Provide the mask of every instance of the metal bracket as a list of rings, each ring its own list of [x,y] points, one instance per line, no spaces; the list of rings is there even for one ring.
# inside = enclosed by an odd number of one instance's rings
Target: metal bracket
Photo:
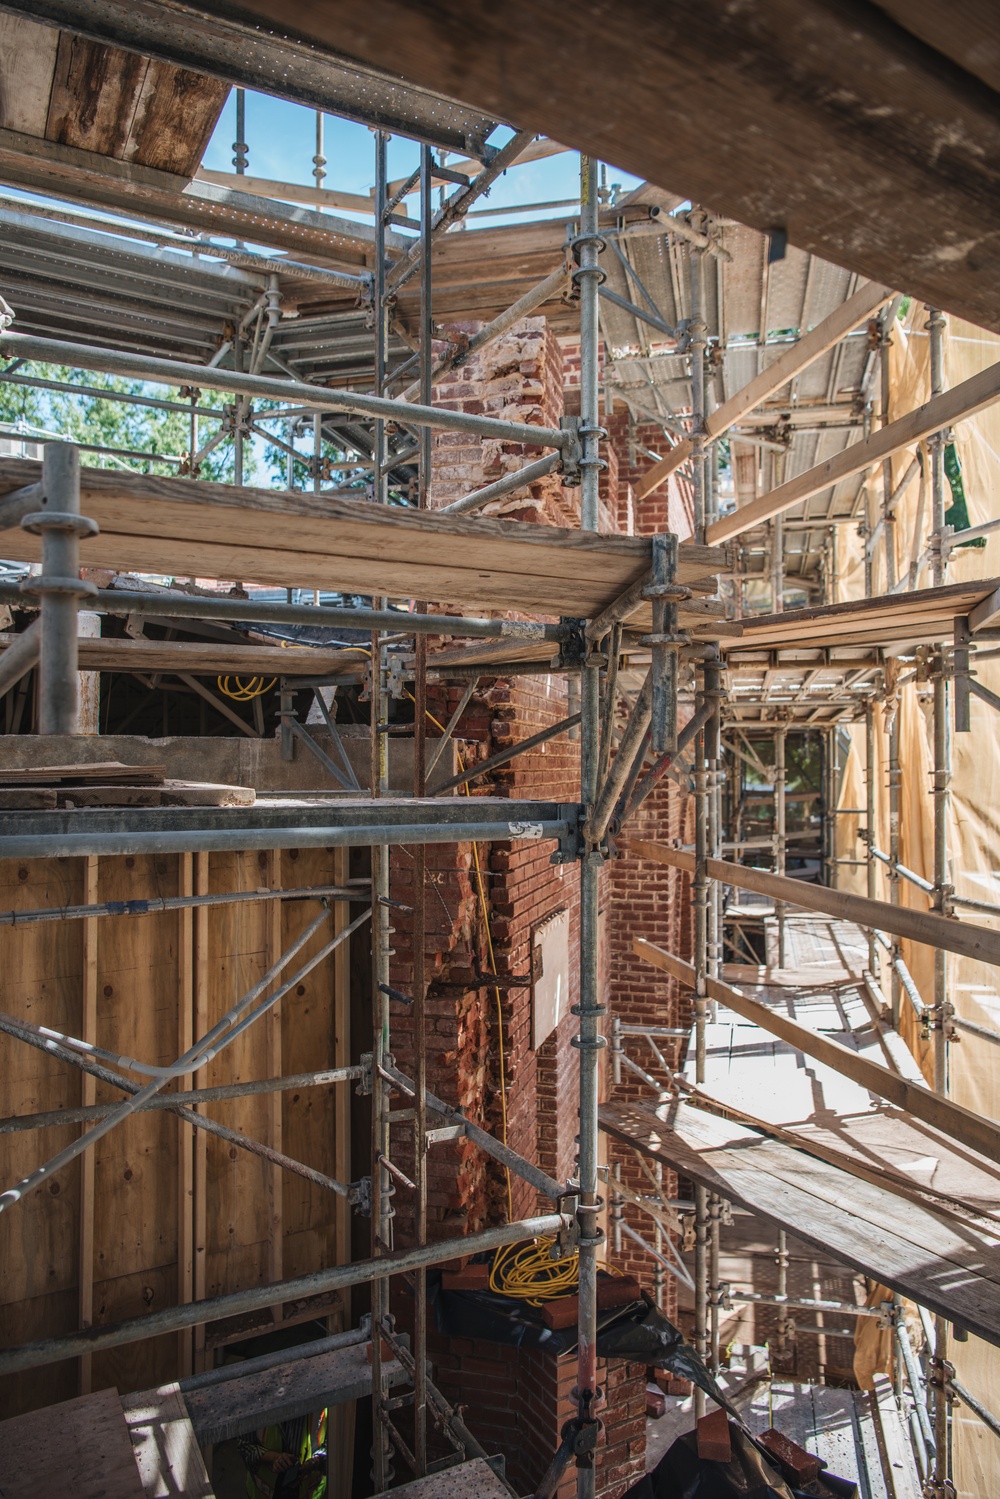
[[[372,1209],[372,1179],[370,1175],[361,1178],[350,1187],[348,1200],[360,1216],[370,1217]]]
[[[358,1096],[368,1096],[372,1093],[373,1073],[373,1056],[371,1052],[361,1053],[359,1060],[361,1071],[355,1091]]]
[[[564,487],[578,487],[581,482],[581,462],[583,453],[580,430],[581,417],[574,415],[560,417],[559,428],[568,434],[568,440],[562,449],[561,462],[562,483]]]

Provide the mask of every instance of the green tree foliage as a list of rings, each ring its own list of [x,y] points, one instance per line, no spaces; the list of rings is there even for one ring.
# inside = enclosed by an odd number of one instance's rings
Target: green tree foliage
[[[120,451],[185,459],[190,445],[190,419],[185,413],[0,381],[0,423],[18,428],[27,437],[64,437],[78,443],[94,445]],[[176,393],[138,381],[54,365],[40,365],[30,368],[34,378],[177,402]],[[143,473],[175,474],[182,471],[182,463],[159,460],[154,456],[116,459],[112,454],[89,454],[85,461],[92,466],[125,467]],[[231,481],[233,477],[232,441],[225,440],[201,461],[200,477]],[[248,444],[245,454],[245,481],[267,483],[267,478],[254,472],[254,451]],[[225,403],[217,393],[202,390],[196,404],[221,410]],[[206,418],[199,421],[199,445],[217,431],[216,421]]]

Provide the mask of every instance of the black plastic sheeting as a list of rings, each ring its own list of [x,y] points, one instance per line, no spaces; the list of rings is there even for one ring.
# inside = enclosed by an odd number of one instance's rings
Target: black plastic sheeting
[[[439,1332],[447,1336],[469,1338],[519,1347],[543,1349],[557,1356],[572,1352],[577,1346],[576,1326],[558,1330],[548,1328],[538,1309],[523,1301],[486,1290],[443,1291],[440,1270],[427,1276],[428,1293]],[[598,1315],[597,1353],[600,1357],[644,1364],[692,1381],[738,1420],[742,1420],[682,1332],[663,1315],[647,1295],[627,1306]]]
[[[677,1439],[654,1469],[628,1490],[625,1499],[859,1499],[855,1482],[824,1472],[805,1489],[792,1488],[746,1433],[730,1422],[730,1434],[733,1456],[728,1464],[698,1458],[696,1432],[692,1430]]]

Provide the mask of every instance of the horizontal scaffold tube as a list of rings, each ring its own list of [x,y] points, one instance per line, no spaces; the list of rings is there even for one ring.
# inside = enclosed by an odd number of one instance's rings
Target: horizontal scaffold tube
[[[513,820],[500,822],[430,823],[402,825],[367,823],[354,826],[313,826],[222,828],[189,827],[167,830],[28,834],[0,836],[0,858],[32,858],[86,856],[116,856],[193,852],[220,852],[290,848],[393,845],[561,839],[572,831],[568,822],[534,822]]]
[[[115,589],[98,591],[87,598],[87,611],[126,617],[133,614],[186,617],[195,619],[321,625],[359,629],[493,639],[565,641],[571,633],[571,626],[519,620],[503,620],[432,614],[419,615],[397,610],[289,604],[282,602],[197,595],[168,591],[149,593]],[[15,585],[0,584],[0,602],[25,610],[38,609],[38,603]]]
[[[469,1256],[523,1240],[554,1235],[575,1225],[573,1215],[554,1213],[532,1217],[476,1233],[259,1286],[194,1303],[189,1303],[114,1325],[90,1328],[61,1338],[38,1341],[0,1351],[0,1376],[110,1348],[130,1344],[223,1318],[256,1312],[281,1303],[334,1292],[381,1278],[444,1262],[458,1255]]]
[[[800,1051],[902,1109],[961,1144],[995,1161],[1000,1155],[1000,1125],[965,1108],[873,1062],[841,1044],[798,1024],[786,1015],[749,997],[721,980],[708,977],[707,995]],[[695,988],[695,969],[689,964],[644,939],[635,938],[632,946],[636,955],[670,975],[687,988]],[[808,1140],[803,1137],[802,1146],[808,1151]]]
[[[196,1106],[206,1103],[335,1084],[362,1078],[364,1069],[359,1065],[280,1077],[261,1079],[158,1095],[150,1099],[136,1111],[161,1110],[174,1111],[183,1106]],[[115,1109],[116,1104],[92,1104],[0,1119],[0,1134],[18,1133],[26,1130],[65,1126],[105,1118]],[[109,1082],[106,1069],[86,1069],[103,1076]],[[124,1087],[125,1079],[114,1079],[114,1085]]]
[[[706,869],[709,878],[771,896],[778,902],[795,905],[855,923],[865,928],[877,928],[906,939],[952,952],[1000,967],[1000,932],[960,922],[931,912],[919,912],[909,908],[751,868],[725,860],[708,859]],[[695,856],[662,844],[633,839],[629,848],[638,855],[695,874]]]
[[[276,400],[308,405],[314,411],[356,414],[405,424],[458,431],[536,446],[562,449],[575,443],[575,434],[568,430],[502,420],[346,390],[311,385],[300,381],[244,373],[64,341],[6,332],[0,335],[0,350],[9,357],[102,372],[159,384],[208,389],[270,401]]]

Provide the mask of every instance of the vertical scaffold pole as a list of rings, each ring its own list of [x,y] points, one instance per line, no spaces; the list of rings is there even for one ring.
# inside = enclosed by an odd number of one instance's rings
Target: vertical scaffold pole
[[[783,877],[786,873],[787,831],[787,799],[786,794],[787,782],[786,763],[787,729],[783,723],[776,729],[774,743],[774,871]],[[776,906],[778,956],[778,967],[784,967],[786,960],[786,906],[779,902]]]
[[[389,845],[372,846],[372,1001],[373,1023],[372,1148],[372,1256],[378,1257],[392,1250],[393,1182],[385,1163],[390,1157],[389,1089],[379,1071],[390,1048],[390,1019],[388,989],[390,974],[389,883]],[[372,1333],[373,1478],[376,1494],[387,1489],[392,1481],[391,1450],[384,1415],[388,1390],[383,1370],[381,1328],[390,1321],[389,1280],[385,1278],[372,1280]],[[385,388],[388,317],[386,297],[385,210],[387,195],[387,133],[375,131],[375,217],[376,233],[373,303],[375,339],[375,390],[381,395]],[[377,798],[383,794],[388,782],[388,734],[384,731],[388,710],[382,647],[379,632],[372,632],[370,674],[371,717],[371,795]],[[376,503],[388,503],[385,422],[379,418],[374,425],[374,495]],[[374,606],[385,608],[385,600],[378,600]]]
[[[934,764],[933,779],[934,815],[934,856],[932,909],[945,916],[950,910],[947,871],[947,821],[949,813],[951,754],[947,673],[943,645],[938,643],[933,685]],[[935,1451],[930,1489],[936,1499],[944,1499],[949,1493],[947,1370],[947,1322],[939,1315],[935,1319],[935,1344],[933,1360]],[[930,438],[932,505],[932,582],[936,588],[945,584],[948,553],[946,544],[944,459],[947,433],[942,431]],[[934,949],[934,1090],[946,1095],[948,1087],[948,1048],[949,1008],[947,994],[947,959],[944,950]],[[931,396],[941,394],[944,389],[944,358],[943,335],[945,320],[937,309],[928,306]]]
[[[46,443],[43,450],[43,508],[24,517],[22,527],[42,536],[42,574],[31,582],[31,591],[41,598],[38,716],[40,734],[76,734],[79,729],[78,616],[80,596],[97,592],[94,584],[79,578],[79,545],[81,536],[93,535],[99,530],[95,522],[80,515],[80,471],[79,448],[67,443]]]
[[[722,853],[722,803],[726,774],[723,760],[721,734],[721,705],[723,696],[720,663],[710,655],[705,660],[705,696],[713,702],[714,713],[705,726],[705,745],[709,785],[708,798],[708,850],[710,858],[719,859]],[[723,958],[722,884],[715,879],[708,882],[709,899],[706,961],[708,974],[715,978],[721,978]]]
[[[413,916],[412,921],[414,1078],[416,1083],[414,1106],[414,1179],[416,1186],[416,1243],[427,1243],[428,1171],[426,1132],[427,1049],[426,986],[424,945],[425,927],[426,845],[413,847]],[[423,144],[420,159],[420,200],[422,255],[420,272],[419,401],[430,406],[432,397],[431,229],[433,220],[431,147]],[[427,1291],[426,1270],[418,1269],[414,1281],[414,1453],[418,1478],[427,1472]],[[426,673],[428,637],[418,632],[415,641],[414,797],[426,796]],[[423,427],[420,435],[419,508],[430,508],[431,429]],[[416,603],[417,612],[426,612],[426,600]]]
[[[898,868],[900,849],[900,800],[901,784],[899,722],[899,702],[894,698],[888,706],[889,719],[888,731],[889,854],[890,860],[890,898],[892,904],[898,906],[901,900],[900,877]],[[902,985],[895,961],[890,964],[891,972],[891,993],[892,1021],[894,1028],[898,1029],[901,1017]],[[898,958],[901,952],[899,938],[893,938],[892,959]]]
[[[598,1029],[604,1010],[600,1002],[598,966],[598,899],[602,855],[599,850],[588,846],[583,852],[580,875],[580,949],[579,1032],[575,1042],[579,1049],[579,1281],[577,1413],[581,1426],[577,1464],[577,1499],[594,1499],[596,1480],[594,1463],[597,1432],[596,1271],[602,1236],[599,1226],[598,1173],[598,1058],[603,1042]],[[581,157],[581,213],[576,280],[580,290],[581,349],[581,529],[598,530],[599,484],[599,345],[598,288],[603,276],[597,260],[603,244],[598,233],[598,174],[596,161]],[[600,709],[598,665],[585,664],[581,680],[581,800],[587,808],[593,806],[597,793]]]
[[[882,462],[882,493],[881,516],[882,521],[885,564],[885,583],[887,592],[892,590],[897,580],[897,570],[895,532],[895,516],[890,507],[893,485],[893,469],[891,455]],[[880,428],[886,427],[890,419],[890,354],[891,348],[890,325],[887,320],[889,313],[888,308],[879,320],[880,398]]]
[[[695,823],[696,869],[693,888],[694,926],[696,1082],[704,1082],[705,1076],[710,893],[707,874],[710,834],[709,804],[712,791],[706,730],[699,732],[695,749]],[[695,541],[704,542],[708,503],[704,429],[707,399],[705,369],[706,345],[704,253],[700,248],[689,247],[691,317],[689,327],[692,402],[691,433],[692,448],[691,461]],[[695,1344],[701,1358],[706,1358],[708,1337],[708,1194],[704,1188],[695,1187]],[[695,1417],[705,1414],[705,1394],[695,1388]],[[702,228],[706,215],[694,209],[690,218]],[[708,678],[703,674],[702,688],[707,692]]]
[[[866,873],[868,898],[874,900],[877,896],[877,872],[874,850],[877,845],[876,818],[876,783],[877,767],[873,701],[868,700],[865,705],[865,780],[866,802]],[[870,973],[877,978],[879,970],[878,948],[874,930],[868,930],[868,964]]]

